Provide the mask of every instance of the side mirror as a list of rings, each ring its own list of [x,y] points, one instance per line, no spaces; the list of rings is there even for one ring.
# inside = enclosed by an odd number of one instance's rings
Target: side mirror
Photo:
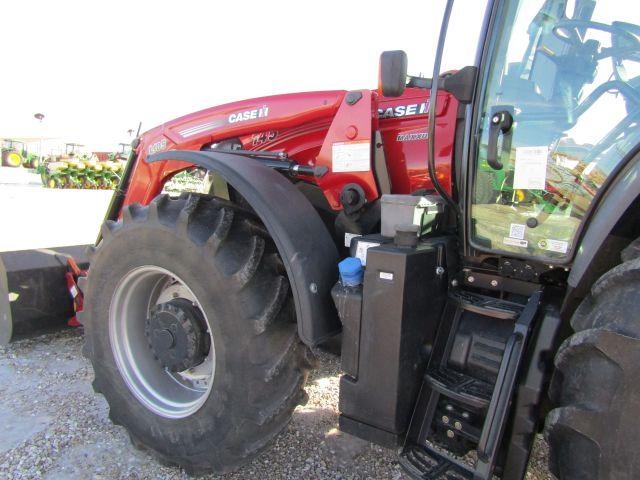
[[[386,51],[381,54],[379,68],[379,81],[378,90],[384,97],[397,97],[403,94],[406,85],[407,73],[407,56],[405,52],[401,50]]]

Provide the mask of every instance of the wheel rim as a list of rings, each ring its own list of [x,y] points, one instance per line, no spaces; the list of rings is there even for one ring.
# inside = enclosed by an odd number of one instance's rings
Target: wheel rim
[[[12,167],[17,167],[21,165],[22,161],[22,157],[18,154],[14,152],[12,152],[8,154],[7,159],[7,163]]]
[[[190,289],[179,277],[168,270],[157,266],[143,266],[129,271],[119,282],[112,297],[109,312],[109,332],[112,351],[119,370],[129,389],[143,405],[157,415],[168,418],[182,418],[192,415],[203,405],[211,394],[215,375],[215,352],[210,323],[198,300]],[[176,298],[188,299],[203,316],[210,342],[208,354],[202,363],[182,372],[172,373],[156,359],[145,334],[145,322],[153,307]]]

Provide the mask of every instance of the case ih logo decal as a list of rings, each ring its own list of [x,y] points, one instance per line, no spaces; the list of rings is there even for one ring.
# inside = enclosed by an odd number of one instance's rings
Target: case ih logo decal
[[[269,106],[264,106],[259,109],[248,110],[236,113],[229,114],[228,123],[236,123],[253,119],[268,117]]]
[[[148,149],[148,154],[151,155],[155,153],[157,153],[166,149],[167,144],[167,140],[164,138],[150,145]]]
[[[393,107],[389,107],[385,109],[378,109],[379,118],[382,119],[402,117],[426,114],[428,114],[429,106],[429,101],[425,101],[427,102],[405,105],[400,105]]]
[[[195,125],[179,131],[180,135],[185,138],[204,133],[227,124],[233,124],[249,120],[268,117],[269,107],[265,105],[261,108],[243,111],[230,114],[227,119],[223,117],[206,123]]]

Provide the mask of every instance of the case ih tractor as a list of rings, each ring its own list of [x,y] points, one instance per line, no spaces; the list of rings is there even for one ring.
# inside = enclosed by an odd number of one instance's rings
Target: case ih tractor
[[[232,471],[263,451],[286,426],[296,406],[305,400],[304,385],[313,360],[309,349],[342,332],[342,376],[340,382],[340,429],[363,439],[399,450],[401,464],[414,479],[523,478],[534,438],[543,427],[550,446],[552,471],[561,479],[639,478],[640,458],[635,451],[640,439],[640,155],[640,21],[629,4],[587,0],[489,1],[475,65],[441,75],[439,69],[452,2],[447,2],[432,80],[406,76],[407,58],[401,50],[381,54],[379,90],[329,91],[274,96],[226,104],[179,118],[138,136],[95,246],[91,247],[89,274],[80,285],[84,295],[85,352],[95,367],[94,388],[108,399],[111,419],[126,428],[135,444],[192,473]],[[163,185],[177,173],[194,167],[206,171],[208,194],[163,195]]]

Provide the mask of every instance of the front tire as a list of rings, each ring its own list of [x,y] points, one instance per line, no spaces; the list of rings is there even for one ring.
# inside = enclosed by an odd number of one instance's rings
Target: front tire
[[[495,203],[497,194],[494,188],[494,174],[480,170],[477,173],[475,181],[475,203],[480,204],[490,204]]]
[[[593,286],[590,294],[575,312],[571,321],[575,333],[564,342],[556,354],[554,373],[550,389],[551,400],[557,407],[548,414],[545,431],[551,449],[550,470],[561,480],[571,479],[640,479],[640,458],[637,454],[637,446],[640,442],[640,339],[640,257],[626,261],[607,272]]]
[[[92,362],[95,373],[94,389],[105,396],[110,407],[110,418],[127,429],[134,443],[152,451],[165,463],[177,464],[192,473],[227,472],[237,468],[258,454],[285,428],[295,407],[306,399],[303,389],[310,366],[310,354],[298,339],[293,302],[288,281],[276,248],[266,230],[253,214],[227,201],[192,194],[175,199],[162,195],[153,200],[149,206],[131,205],[124,209],[122,221],[104,223],[103,239],[93,250],[89,274],[85,289],[85,310],[82,318],[86,332],[86,352]],[[180,397],[168,398],[171,389],[157,372],[164,370],[170,380],[167,365],[157,366],[154,348],[134,339],[141,335],[152,314],[153,298],[140,298],[132,303],[137,310],[123,310],[123,298],[133,298],[141,292],[160,291],[155,287],[140,290],[140,284],[153,285],[154,279],[135,279],[121,288],[133,274],[151,268],[170,273],[182,282],[197,300],[189,299],[205,317],[216,364],[209,391],[191,406],[172,415],[172,405],[179,404]],[[156,372],[153,377],[138,379],[159,391],[165,393],[167,410],[150,406],[131,376],[144,375],[145,371]],[[123,312],[129,312],[130,331],[114,330],[114,322],[123,321]],[[124,368],[122,358],[133,358],[137,355],[139,368]]]

